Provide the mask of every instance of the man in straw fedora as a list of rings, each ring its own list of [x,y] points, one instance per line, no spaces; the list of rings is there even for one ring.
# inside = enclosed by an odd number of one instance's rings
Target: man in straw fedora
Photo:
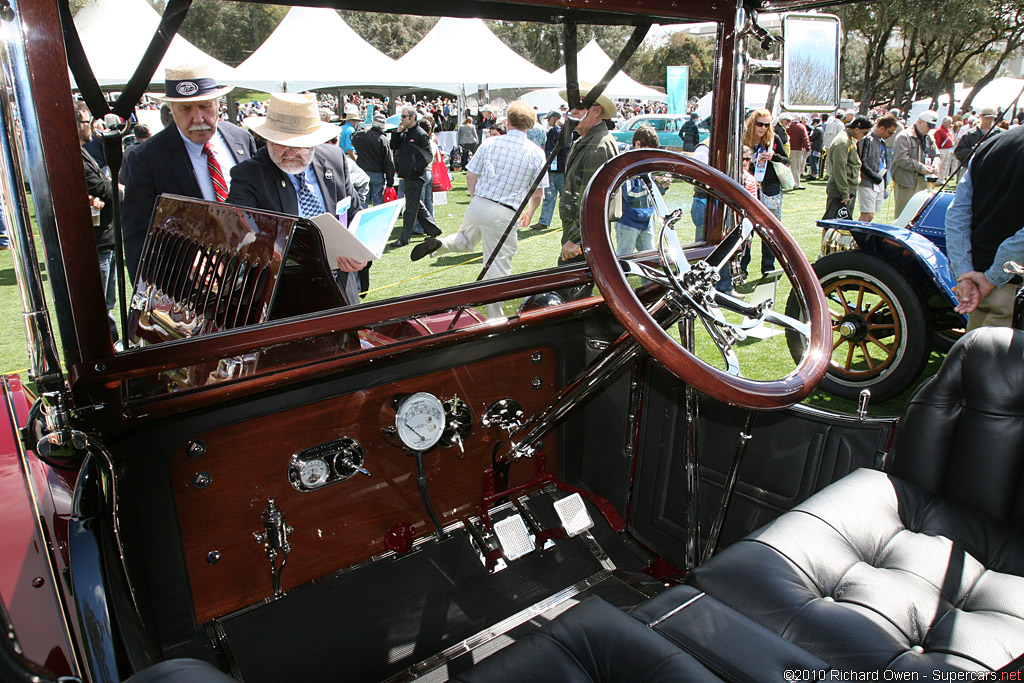
[[[347,213],[350,220],[361,207],[359,198],[350,178],[344,153],[337,146],[325,143],[337,137],[340,131],[338,126],[321,120],[315,96],[308,94],[279,93],[270,95],[266,117],[251,117],[245,120],[245,126],[268,142],[253,158],[239,164],[231,170],[232,182],[228,203],[235,205],[311,218],[322,213],[334,213],[339,201],[347,197],[352,199]],[[350,304],[358,303],[358,278],[349,274],[362,270],[366,263],[340,257],[337,263],[332,263],[338,283]]]
[[[166,68],[164,102],[169,105],[174,124],[168,126],[127,157],[121,176],[125,189],[122,216],[126,261],[131,276],[134,281],[157,196],[165,193],[204,199],[208,201],[225,201],[230,189],[230,170],[234,165],[255,155],[256,147],[251,135],[236,125],[218,119],[218,99],[232,89],[233,85],[222,87],[209,75],[204,65],[182,65]]]

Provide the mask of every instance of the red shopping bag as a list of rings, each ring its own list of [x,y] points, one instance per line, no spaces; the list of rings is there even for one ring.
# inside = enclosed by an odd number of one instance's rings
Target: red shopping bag
[[[383,200],[385,203],[395,201],[398,199],[397,190],[394,186],[390,186],[385,189],[383,195]]]
[[[450,177],[446,166],[440,153],[438,152],[432,165],[433,181],[433,192],[445,192],[451,189],[452,185]]]

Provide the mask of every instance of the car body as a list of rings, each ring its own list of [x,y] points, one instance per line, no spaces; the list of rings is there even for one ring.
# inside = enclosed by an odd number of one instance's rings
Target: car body
[[[634,132],[642,125],[652,126],[658,135],[660,146],[667,149],[682,149],[682,143],[679,132],[683,123],[689,119],[688,115],[666,114],[641,114],[628,119],[621,127],[612,132],[613,137],[620,143],[631,144]],[[698,129],[701,141],[706,140],[710,133],[707,128],[699,125]]]
[[[822,388],[853,400],[867,388],[875,400],[885,400],[906,391],[919,377],[932,351],[943,353],[962,335],[967,316],[957,313],[956,279],[949,266],[945,244],[945,213],[953,199],[953,192],[921,192],[914,197],[893,225],[838,219],[817,221],[824,231],[822,257],[814,264],[822,284],[835,309],[833,361]],[[867,330],[883,325],[882,334],[867,334]],[[797,341],[791,352],[800,354],[800,345]]]
[[[725,171],[739,171],[737,131],[742,27],[756,25],[756,15],[738,3],[612,0],[580,8],[537,2],[463,2],[451,13],[512,22],[544,22],[559,31],[573,56],[578,25],[629,22],[637,46],[647,25],[666,19],[719,23],[711,165],[671,152],[638,149],[608,159],[591,177],[580,199],[581,259],[555,266],[563,244],[553,232],[519,244],[545,246],[543,267],[498,279],[472,276],[344,306],[320,228],[305,218],[167,194],[156,199],[138,277],[118,301],[126,342],[112,342],[79,152],[68,66],[96,116],[105,107],[62,0],[12,0],[4,5],[0,113],[0,181],[29,342],[31,388],[15,377],[0,377],[5,419],[0,440],[0,680],[21,683],[204,683],[362,680],[695,680],[812,678],[901,672],[999,672],[1024,653],[1017,613],[988,617],[997,604],[1010,613],[1022,603],[1017,557],[1019,501],[1019,457],[996,458],[1006,469],[983,465],[949,495],[891,475],[894,463],[931,476],[933,451],[893,450],[895,419],[841,414],[798,404],[813,392],[827,367],[829,311],[807,258],[777,219]],[[830,506],[858,515],[814,530],[764,527],[810,556],[820,551],[849,562],[854,596],[822,589],[781,556],[764,559],[768,542],[733,543],[766,523],[814,522],[801,504],[848,486],[850,473],[892,496],[909,491],[931,527],[908,529],[893,521],[904,500],[867,515],[865,501]],[[718,274],[754,230],[775,248],[801,311],[799,318],[713,290]],[[633,192],[658,209],[658,249],[616,254],[608,209],[619,188],[644,186],[648,176],[668,181],[666,194]],[[189,4],[172,0],[149,52],[114,109],[129,114]],[[781,349],[746,355],[768,323],[806,336],[809,352],[773,376],[743,374],[785,356]],[[606,673],[589,673],[567,649],[532,651],[496,675],[481,666],[545,642],[544,621],[589,651]],[[641,612],[680,595],[670,585],[719,574],[738,594],[683,586],[685,601],[642,623]],[[760,580],[778,581],[790,602],[777,623],[759,618]],[[820,541],[820,533],[880,527],[901,540],[853,545]],[[919,580],[921,590],[865,590],[863,579]],[[683,643],[657,627],[683,610],[692,631]],[[420,12],[421,5],[351,1],[337,8]],[[787,632],[795,593],[817,626]],[[915,573],[882,566],[907,554],[927,565]],[[439,258],[410,281],[420,282],[454,267]],[[976,578],[989,610],[975,608],[964,582]],[[988,338],[971,349],[1006,350],[1019,342]],[[967,436],[955,443],[968,462],[996,450],[971,451]],[[477,309],[501,301],[505,315],[486,320]],[[705,192],[706,210],[694,219],[693,190]],[[390,251],[373,268],[383,270],[408,252]],[[754,559],[718,568],[752,546]],[[36,247],[37,228],[47,273],[45,288]],[[928,635],[953,641],[932,649]],[[959,536],[943,526],[964,519]]]

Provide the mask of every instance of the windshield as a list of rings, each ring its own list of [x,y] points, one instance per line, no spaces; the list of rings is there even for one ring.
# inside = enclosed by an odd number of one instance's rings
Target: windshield
[[[110,211],[115,200],[91,194],[81,200],[91,207],[111,332],[119,341],[115,353],[133,355],[155,345],[181,344],[234,330],[268,328],[326,312],[367,308],[369,323],[288,343],[277,363],[299,362],[301,345],[337,355],[514,318],[538,304],[539,284],[473,290],[478,296],[462,296],[475,281],[515,282],[532,273],[563,282],[558,272],[580,272],[578,212],[592,167],[570,174],[568,148],[584,137],[618,152],[633,147],[638,127],[612,139],[613,119],[668,112],[672,96],[685,108],[692,92],[665,93],[665,69],[684,40],[708,55],[716,52],[717,29],[686,37],[666,27],[646,34],[632,25],[574,23],[581,99],[626,48],[626,66],[603,89],[610,106],[581,132],[566,100],[566,66],[559,57],[566,29],[554,23],[473,18],[402,17],[347,11],[224,3],[222,12],[193,7],[151,82],[125,116],[97,115],[90,72],[111,103],[132,87],[132,72],[161,18],[143,5],[136,16],[102,16],[96,4],[79,9],[74,21],[91,70],[73,62],[72,100],[82,149],[120,189],[125,270],[117,283],[119,241]],[[176,369],[163,369],[128,390],[129,397],[179,390],[242,376],[265,363],[271,344],[249,344],[251,350]],[[661,178],[658,193],[666,212],[678,208],[693,217],[677,226],[683,245],[703,245],[707,235],[692,184]],[[498,188],[504,172],[493,151],[519,136],[531,141],[542,161],[516,188]],[[309,56],[329,36],[343,35],[375,69],[327,68]],[[315,135],[304,139],[267,123],[300,106],[306,94],[319,121],[302,121]],[[209,23],[242,13],[261,26],[243,39],[217,39]],[[660,147],[680,148],[675,120],[653,116],[648,122]],[[183,73],[181,61],[184,46],[207,52],[201,73]],[[485,70],[459,58],[452,45],[475,46],[489,55]],[[389,302],[437,302],[417,316],[378,308]],[[609,229],[622,254],[651,252],[650,240],[628,240]],[[556,292],[564,303],[592,294],[592,287]],[[127,41],[111,40],[126,19],[138,26]],[[341,246],[330,231],[348,230],[359,238]],[[401,23],[403,39],[384,40],[386,26]],[[179,157],[168,175],[169,147],[154,151],[170,141]],[[124,159],[108,158],[112,136]],[[713,74],[695,73],[693,82],[710,83]],[[430,317],[456,309],[455,319]],[[70,323],[59,326],[69,346]],[[305,163],[289,172],[288,160]],[[117,46],[117,61],[104,59]]]

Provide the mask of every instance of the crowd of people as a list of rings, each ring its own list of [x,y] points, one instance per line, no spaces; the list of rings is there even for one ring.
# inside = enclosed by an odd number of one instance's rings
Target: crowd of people
[[[237,102],[233,124],[221,97],[227,92],[197,66],[167,70],[165,96],[143,100],[142,109],[161,107],[166,127],[151,139],[144,123],[135,126],[122,172],[125,257],[130,276],[135,277],[155,197],[168,193],[311,217],[349,197],[349,212],[395,199],[404,201],[401,235],[389,246],[394,254],[423,234],[408,256],[414,261],[437,254],[475,250],[482,242],[485,279],[509,275],[519,241],[512,217],[520,228],[549,229],[557,206],[563,229],[558,264],[581,261],[580,202],[593,172],[621,149],[611,134],[614,119],[664,111],[664,104],[612,100],[602,94],[589,109],[569,110],[567,104],[545,113],[517,100],[506,108],[486,106],[458,111],[454,99],[397,98],[394,102],[356,93],[348,96],[275,94],[265,101]],[[909,124],[894,111],[875,110],[864,116],[851,111],[809,115],[756,109],[747,116],[743,133],[743,185],[781,221],[784,190],[802,190],[807,179],[827,179],[825,216],[872,220],[892,191],[897,215],[930,178],[940,182],[951,174],[981,140],[1015,124],[997,124],[995,110],[983,109],[975,115],[940,118],[927,110]],[[110,188],[101,141],[105,121],[93,120],[80,102],[78,123],[108,307],[113,310],[117,274],[111,266]],[[645,177],[631,179],[619,194],[611,216],[618,254],[651,248],[653,238],[652,196],[668,191],[668,179]],[[437,132],[454,130],[456,146],[449,154],[449,170],[464,169],[471,201],[459,230],[446,236],[433,217],[434,173],[442,163]],[[331,266],[347,303],[354,304],[369,288],[369,264],[344,258]],[[709,161],[708,140],[700,141],[695,113],[679,133],[682,147],[700,161]],[[695,187],[690,210],[698,242],[704,234],[708,195]],[[633,147],[659,147],[658,134],[647,125],[633,132]],[[762,245],[759,271],[764,278],[775,271],[775,255]],[[740,298],[727,265],[717,285],[720,291]],[[749,242],[738,259],[739,276],[745,278],[752,258]],[[500,304],[488,305],[488,317],[501,316]],[[400,115],[397,128],[388,124],[388,111]],[[288,130],[285,121],[302,122],[302,130]],[[581,96],[586,98],[592,86],[581,83]],[[292,186],[293,194],[271,189]],[[196,87],[174,88],[185,81]]]

